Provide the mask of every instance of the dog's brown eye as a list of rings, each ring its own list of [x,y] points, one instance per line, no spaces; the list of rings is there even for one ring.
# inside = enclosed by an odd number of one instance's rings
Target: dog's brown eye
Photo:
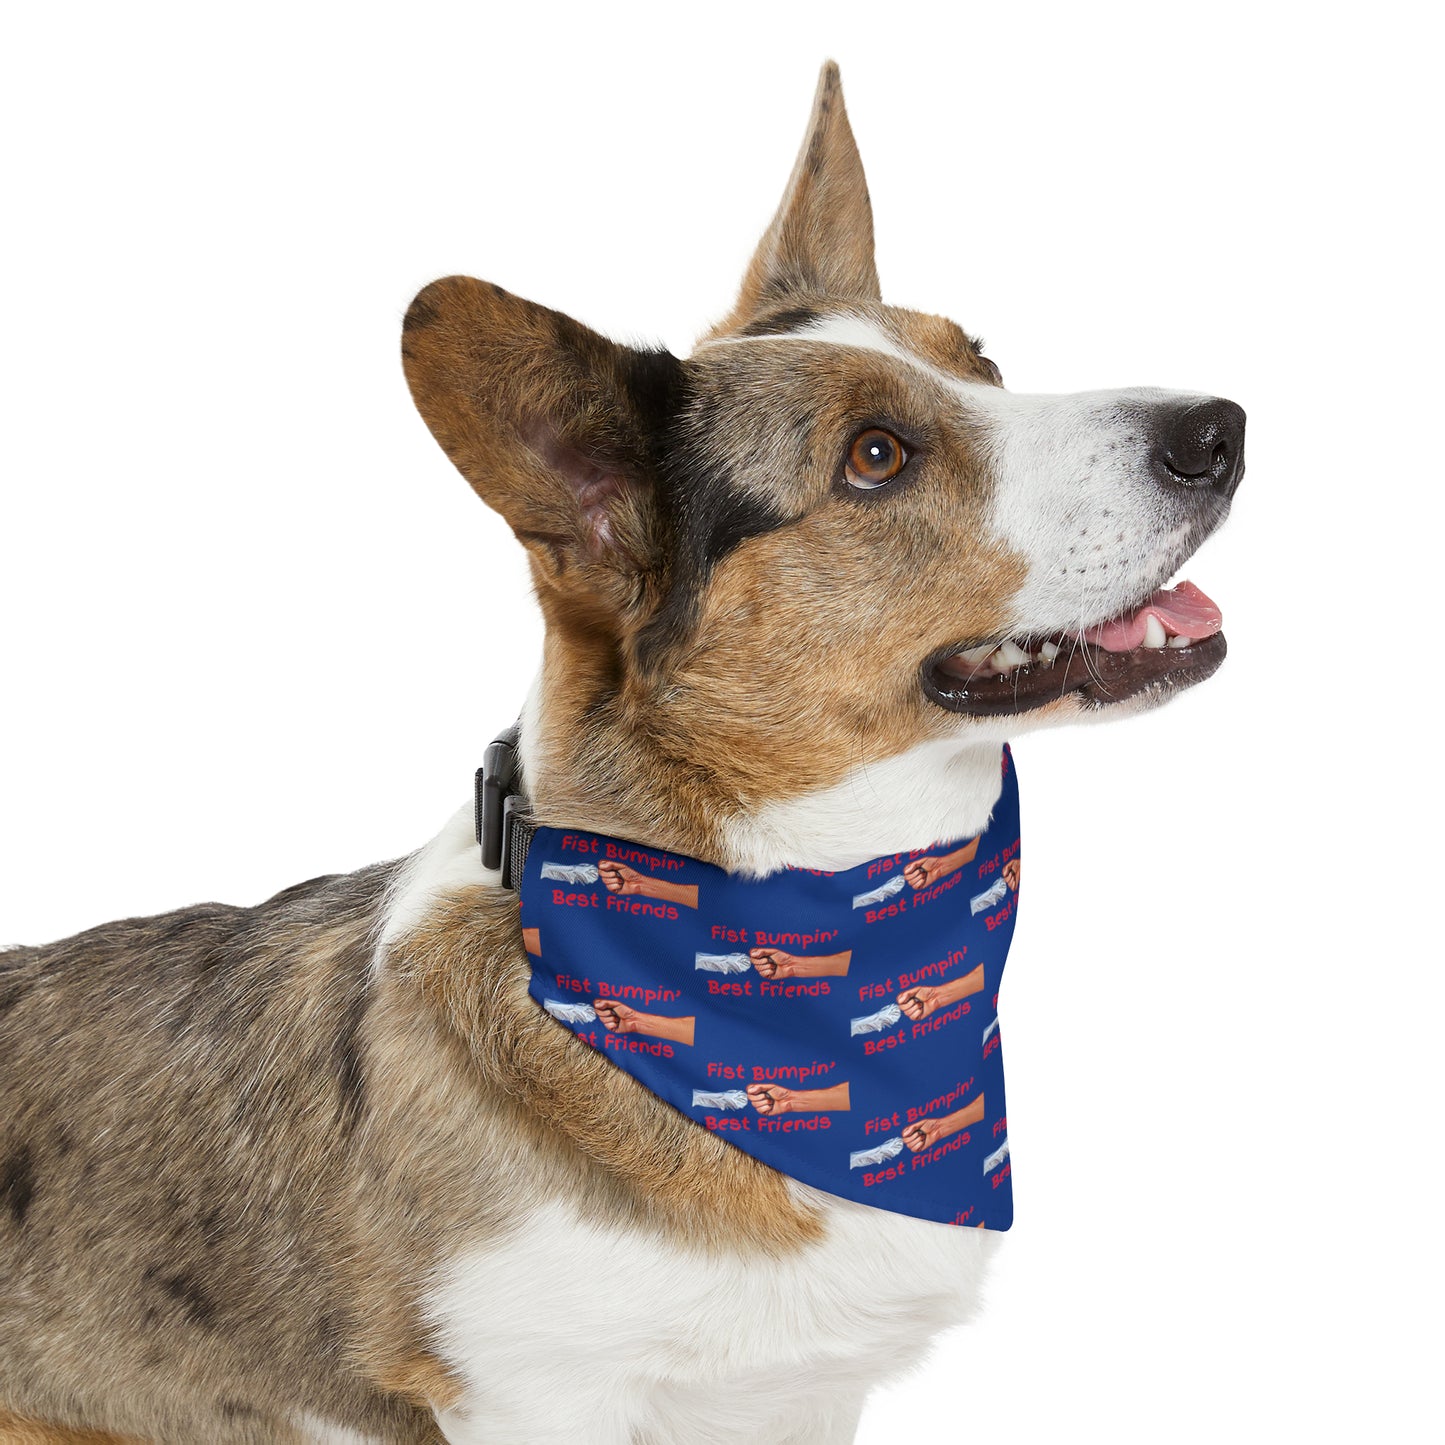
[[[890,433],[879,428],[870,428],[861,433],[853,442],[849,450],[845,470],[846,478],[850,485],[862,489],[872,489],[883,485],[897,476],[907,461],[907,455],[901,442]]]

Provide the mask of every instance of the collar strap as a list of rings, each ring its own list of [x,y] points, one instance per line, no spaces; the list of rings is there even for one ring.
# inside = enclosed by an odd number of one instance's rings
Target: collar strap
[[[502,887],[515,891],[525,866],[526,857],[535,830],[522,784],[518,725],[514,724],[498,736],[485,750],[483,765],[475,773],[475,830],[484,869],[500,871]]]

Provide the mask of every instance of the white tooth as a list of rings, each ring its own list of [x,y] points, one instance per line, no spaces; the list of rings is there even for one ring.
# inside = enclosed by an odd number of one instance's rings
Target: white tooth
[[[1052,664],[1059,654],[1060,648],[1051,641],[1045,641],[1040,650],[1040,657],[1046,664]]]
[[[1010,665],[1004,660],[1002,647],[991,655],[988,661],[989,668],[994,672],[1001,674],[1010,670]]]
[[[991,643],[982,646],[963,651],[957,655],[972,666],[978,666],[984,663],[995,649]]]
[[[1029,655],[1011,641],[1006,641],[999,648],[996,655],[1003,660],[1006,668],[1013,668],[1027,663],[1031,660]]]
[[[1171,636],[1168,640],[1168,646],[1171,648],[1185,648],[1190,646],[1193,640],[1188,637],[1181,635]]]
[[[1148,619],[1142,645],[1147,648],[1161,648],[1166,645],[1167,635],[1162,622],[1152,612]]]

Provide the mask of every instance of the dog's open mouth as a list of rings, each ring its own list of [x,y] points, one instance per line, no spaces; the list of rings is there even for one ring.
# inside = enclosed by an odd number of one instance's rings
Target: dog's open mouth
[[[1031,711],[1074,693],[1095,707],[1111,706],[1148,691],[1178,690],[1204,680],[1218,668],[1226,653],[1220,609],[1199,589],[1185,580],[1173,589],[1161,589],[1124,614],[1081,631],[995,641],[935,654],[923,666],[923,691],[937,704],[958,713],[993,716]]]

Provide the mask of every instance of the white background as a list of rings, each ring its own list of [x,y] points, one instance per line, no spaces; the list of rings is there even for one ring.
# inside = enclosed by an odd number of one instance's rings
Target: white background
[[[464,797],[486,739],[516,716],[540,643],[517,546],[451,470],[413,412],[397,363],[399,320],[413,291],[436,275],[469,270],[625,338],[660,339],[679,350],[724,309],[793,162],[821,59],[836,56],[872,186],[884,293],[980,331],[1016,390],[1150,383],[1223,393],[1249,410],[1248,474],[1229,525],[1188,570],[1224,607],[1232,655],[1210,685],[1146,720],[1027,738],[1018,747],[1027,824],[1027,892],[1004,996],[1018,1211],[980,1320],[869,1409],[861,1441],[1417,1440],[1438,1437],[1441,985],[1436,538],[1440,517],[1438,125],[1414,6],[826,5],[551,7],[291,5],[31,7],[5,39],[3,564],[0,936],[39,942],[109,918],[218,896],[235,902],[416,847]]]

